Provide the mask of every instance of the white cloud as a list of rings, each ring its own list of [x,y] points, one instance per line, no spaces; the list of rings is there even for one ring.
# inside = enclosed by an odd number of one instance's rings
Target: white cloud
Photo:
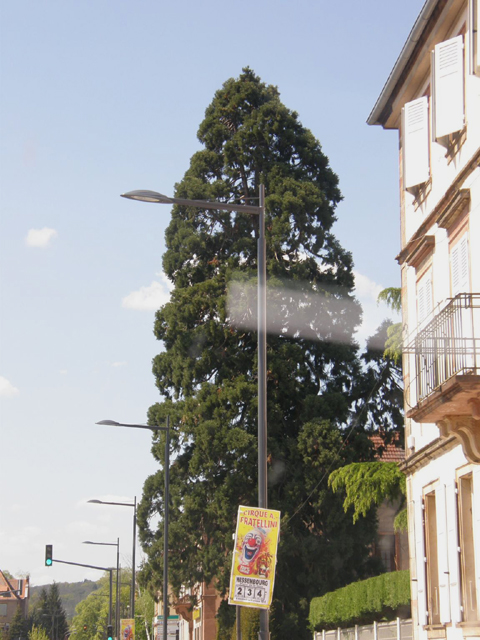
[[[136,291],[133,291],[122,299],[122,307],[130,309],[139,310],[155,311],[169,301],[172,285],[168,279],[163,274],[159,274],[161,281],[153,281],[150,286],[145,286]]]
[[[63,369],[58,372],[62,375],[65,375],[69,372],[65,369]]]
[[[363,318],[361,326],[357,330],[356,337],[357,341],[362,345],[370,336],[374,335],[381,323],[386,319],[390,319],[394,322],[399,322],[401,318],[400,314],[393,311],[384,303],[377,303],[378,295],[385,287],[377,283],[366,276],[354,271],[355,281],[355,294],[362,306],[363,314]]]
[[[9,380],[2,376],[0,376],[0,397],[12,397],[20,394],[20,390],[15,387],[12,384]]]
[[[370,299],[376,302],[379,294],[385,287],[375,282],[366,276],[354,271],[355,285],[355,290],[357,297],[361,300]]]
[[[65,523],[64,529],[67,533],[77,535],[83,537],[89,536],[108,535],[108,529],[104,526],[99,525],[98,517],[95,521],[96,522],[79,520]]]
[[[27,246],[44,248],[48,246],[52,240],[58,236],[58,232],[54,229],[45,227],[42,229],[31,229],[29,230],[25,241]]]
[[[119,367],[126,366],[127,363],[124,361],[120,361],[116,362],[113,362],[111,366],[114,367]]]
[[[13,512],[23,512],[28,513],[28,506],[23,504],[18,503],[14,503],[10,506],[10,510]]]

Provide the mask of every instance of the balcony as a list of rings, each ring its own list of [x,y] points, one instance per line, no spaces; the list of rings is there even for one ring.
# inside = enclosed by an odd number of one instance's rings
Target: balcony
[[[407,416],[418,422],[436,423],[439,427],[441,435],[446,436],[454,434],[462,439],[461,433],[466,433],[470,451],[473,445],[473,458],[480,454],[480,293],[462,293],[453,298],[441,312],[437,314],[425,328],[418,332],[412,342],[405,348],[405,353],[415,357],[415,378],[417,405],[407,412]]]

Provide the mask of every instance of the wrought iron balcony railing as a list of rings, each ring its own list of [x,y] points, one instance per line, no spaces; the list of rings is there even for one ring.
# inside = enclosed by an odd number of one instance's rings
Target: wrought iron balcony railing
[[[480,338],[474,336],[480,336],[480,293],[461,293],[451,300],[443,310],[435,316],[429,324],[419,332],[405,351],[415,356],[417,403],[426,398],[448,380],[457,375],[480,374]]]

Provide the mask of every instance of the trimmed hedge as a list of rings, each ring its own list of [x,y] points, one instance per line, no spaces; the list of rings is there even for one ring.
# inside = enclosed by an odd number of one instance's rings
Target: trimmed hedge
[[[351,584],[345,587],[316,598],[312,599],[310,606],[309,620],[312,630],[349,627],[358,624],[368,624],[381,619],[391,620],[397,617],[407,617],[410,605],[410,576],[409,571],[396,571]]]
[[[258,609],[246,607],[241,607],[241,630],[242,640],[258,640],[258,636],[260,629],[260,610]],[[231,640],[236,640],[236,624],[234,624],[231,635]]]

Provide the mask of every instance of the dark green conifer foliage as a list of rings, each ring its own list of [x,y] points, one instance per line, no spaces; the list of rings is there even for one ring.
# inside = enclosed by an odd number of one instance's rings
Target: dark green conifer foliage
[[[368,559],[367,545],[374,538],[374,516],[353,524],[351,514],[344,514],[341,498],[327,488],[328,471],[356,459],[353,445],[345,449],[340,427],[348,422],[360,366],[352,336],[362,313],[353,296],[352,256],[341,247],[331,231],[340,194],[338,180],[315,137],[299,123],[298,115],[282,105],[276,88],[265,84],[248,68],[239,78],[228,80],[216,94],[197,133],[203,149],[194,155],[182,181],[176,185],[176,197],[256,204],[261,182],[266,188],[267,275],[277,308],[285,305],[280,327],[268,336],[268,439],[269,507],[280,510],[283,517],[271,628],[273,638],[306,638],[309,599],[376,572]],[[164,401],[149,408],[149,423],[163,425],[168,414],[172,424],[171,513],[169,536],[170,581],[174,589],[216,579],[221,593],[228,588],[233,534],[238,504],[257,505],[257,333],[228,322],[227,293],[230,282],[256,281],[257,216],[175,206],[167,233],[163,268],[175,286],[170,301],[157,312],[154,332],[165,348],[154,360],[153,371]],[[163,469],[147,479],[139,509],[140,536],[148,557],[142,578],[160,590],[162,578],[163,523],[153,532],[149,527],[150,518],[158,513],[163,517]],[[163,465],[164,435],[159,433],[152,452]],[[255,318],[256,306],[245,296],[243,316]]]
[[[9,632],[8,636],[9,640],[27,640],[28,633],[29,629],[28,626],[28,622],[24,615],[20,606],[18,606],[16,610],[10,626]]]
[[[49,589],[43,588],[33,613],[33,622],[35,626],[43,628],[46,632],[51,640],[63,640],[68,631],[68,624],[64,608],[62,603],[57,583],[53,583]]]

